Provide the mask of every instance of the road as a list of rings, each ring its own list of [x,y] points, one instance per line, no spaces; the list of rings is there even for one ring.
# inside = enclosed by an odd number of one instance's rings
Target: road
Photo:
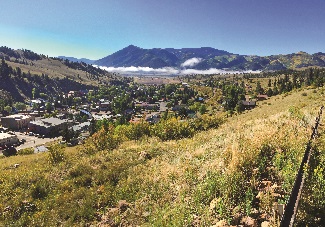
[[[34,147],[46,144],[46,143],[55,141],[62,140],[62,137],[48,138],[39,138],[35,136],[31,136],[16,132],[16,134],[19,140],[25,139],[26,141],[25,143],[20,145],[21,146],[16,147],[17,150],[33,147]]]

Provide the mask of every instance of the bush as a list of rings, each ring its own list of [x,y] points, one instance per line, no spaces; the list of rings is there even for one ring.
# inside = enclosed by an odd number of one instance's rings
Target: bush
[[[122,141],[121,138],[118,137],[118,135],[114,134],[114,129],[115,129],[113,125],[109,125],[106,129],[104,126],[97,132],[92,136],[92,144],[93,142],[94,146],[98,148],[98,150],[106,150],[104,149],[112,150],[116,148],[120,143]]]
[[[34,154],[34,149],[32,148],[27,148],[19,150],[17,152],[18,155],[29,155]]]
[[[190,122],[184,121],[180,121],[180,120],[176,118],[172,118],[167,120],[162,120],[158,123],[153,126],[151,131],[151,135],[156,136],[162,140],[164,141],[169,140],[185,138],[190,137],[194,135],[194,130],[189,123]]]
[[[50,164],[54,164],[59,163],[63,161],[64,161],[64,154],[63,147],[61,145],[57,144],[55,145],[54,145],[50,147],[49,146],[49,151],[48,160]]]
[[[4,156],[9,157],[9,156],[13,156],[17,155],[17,151],[15,147],[10,147],[6,149],[2,152]]]

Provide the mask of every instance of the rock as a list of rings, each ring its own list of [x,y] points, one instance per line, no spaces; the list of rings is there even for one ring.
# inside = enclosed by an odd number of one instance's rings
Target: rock
[[[270,225],[271,224],[267,221],[265,221],[261,223],[261,227],[269,227]]]
[[[220,198],[214,198],[210,203],[210,210],[211,212],[215,210],[218,205],[220,201]]]
[[[129,202],[128,204],[126,200],[121,200],[119,201],[117,206],[120,211],[120,212],[124,213],[130,206]]]
[[[141,151],[139,156],[139,160],[142,160],[151,159],[150,153],[149,155],[146,151]]]
[[[245,225],[243,226],[253,227],[257,227],[257,221],[254,219],[250,217],[246,216],[247,217],[243,217],[241,221],[241,224]]]
[[[227,222],[225,220],[221,220],[219,221],[214,225],[211,227],[225,227],[229,226]]]

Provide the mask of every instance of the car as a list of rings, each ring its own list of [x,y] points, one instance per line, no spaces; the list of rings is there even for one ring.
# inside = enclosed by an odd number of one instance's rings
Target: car
[[[35,134],[33,132],[29,132],[28,134],[29,136],[33,136]]]

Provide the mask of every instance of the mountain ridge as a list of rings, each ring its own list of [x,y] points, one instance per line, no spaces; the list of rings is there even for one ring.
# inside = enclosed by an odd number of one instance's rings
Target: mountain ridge
[[[166,67],[185,68],[189,68],[201,70],[206,70],[211,68],[237,70],[273,70],[294,69],[306,67],[325,67],[325,54],[321,52],[310,54],[303,51],[300,51],[296,53],[265,56],[251,55],[244,55],[236,54],[210,47],[192,48],[182,48],[178,49],[174,48],[159,48],[145,49],[132,45],[130,45],[112,54],[98,60],[93,63],[97,65],[109,67],[129,67],[133,66],[138,67],[162,68]],[[183,64],[187,61],[191,61],[196,64]]]
[[[66,60],[66,59],[73,62],[83,62],[87,64],[92,64],[97,60],[93,60],[85,58],[67,57],[69,56],[58,56],[58,58],[60,58],[64,60]]]

